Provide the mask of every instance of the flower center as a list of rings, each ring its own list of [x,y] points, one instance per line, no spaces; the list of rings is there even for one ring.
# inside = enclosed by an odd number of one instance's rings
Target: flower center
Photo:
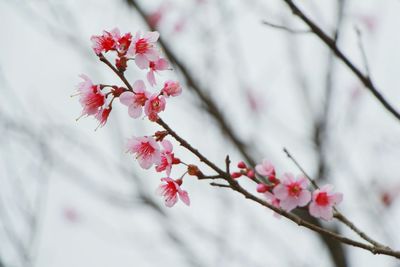
[[[155,70],[155,64],[152,60],[151,62],[150,60],[149,67],[151,70]]]
[[[138,154],[144,157],[148,157],[154,153],[155,152],[155,148],[148,142],[143,142],[145,143],[141,143],[140,150],[139,148]]]
[[[150,48],[150,44],[148,43],[146,39],[142,38],[138,40],[137,41],[135,45],[137,55],[138,54],[142,54],[146,53],[149,48]]]
[[[113,49],[115,45],[115,42],[112,37],[108,36],[109,37],[104,37],[101,41],[101,45],[106,52]]]
[[[158,110],[160,106],[160,103],[158,99],[154,99],[152,102],[152,106],[154,110]]]
[[[146,101],[147,101],[147,98],[144,93],[137,93],[135,97],[135,102],[137,105],[144,106]]]
[[[298,197],[302,189],[301,188],[297,183],[295,183],[290,185],[289,184],[288,189],[289,195],[294,197]]]
[[[325,206],[329,204],[329,201],[328,196],[326,192],[322,192],[318,194],[315,200],[316,203],[321,206]]]

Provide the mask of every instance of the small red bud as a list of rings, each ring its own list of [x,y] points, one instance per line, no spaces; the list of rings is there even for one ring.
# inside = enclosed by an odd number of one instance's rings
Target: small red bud
[[[254,177],[255,179],[255,174],[254,170],[248,170],[247,174],[246,174],[248,177],[253,179]]]
[[[237,167],[242,169],[247,168],[246,164],[242,161],[240,161],[237,165]]]
[[[278,184],[279,182],[279,180],[274,176],[276,175],[271,175],[267,177],[269,178],[268,179],[270,182],[276,184],[274,183]]]
[[[267,184],[259,183],[261,184],[257,184],[257,189],[256,189],[258,193],[264,193],[270,190],[270,186],[266,185]]]
[[[232,178],[235,179],[240,177],[243,175],[239,172],[233,172],[231,175]]]
[[[180,179],[175,180],[176,183],[180,186],[181,186],[183,182],[182,178]]]
[[[202,175],[202,174],[198,167],[195,165],[190,164],[189,166],[188,164],[188,170],[187,170],[189,175],[194,176],[198,176]]]

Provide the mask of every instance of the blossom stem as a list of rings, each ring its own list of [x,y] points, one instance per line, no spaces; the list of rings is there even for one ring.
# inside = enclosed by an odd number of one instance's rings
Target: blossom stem
[[[124,74],[117,69],[107,60],[103,54],[101,54],[98,56],[100,60],[101,61],[111,68],[114,72],[123,82],[127,87],[129,91],[134,92],[132,93],[136,94],[133,89],[132,87],[125,77]]]

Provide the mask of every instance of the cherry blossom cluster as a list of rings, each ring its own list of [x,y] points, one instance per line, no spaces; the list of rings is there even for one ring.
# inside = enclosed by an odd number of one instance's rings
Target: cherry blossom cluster
[[[94,51],[101,61],[107,64],[124,82],[124,86],[96,84],[86,75],[81,75],[82,81],[77,87],[80,102],[83,108],[81,116],[94,116],[99,122],[99,126],[104,126],[111,112],[114,101],[118,97],[121,104],[127,106],[129,116],[136,119],[144,116],[153,122],[158,122],[160,113],[165,110],[167,99],[181,94],[182,89],[178,81],[166,80],[161,88],[152,92],[146,88],[145,81],[138,79],[132,85],[126,80],[125,75],[129,61],[134,61],[138,68],[147,72],[147,81],[150,87],[155,87],[157,83],[155,74],[169,69],[168,61],[162,57],[156,45],[159,36],[158,32],[136,33],[134,36],[130,33],[121,34],[117,28],[109,32],[105,30],[102,35],[91,37]],[[334,206],[342,202],[342,194],[333,192],[333,187],[329,185],[316,189],[312,194],[308,188],[310,184],[306,177],[300,175],[296,178],[290,173],[283,174],[281,178],[277,178],[274,166],[269,162],[265,160],[254,168],[247,166],[243,161],[238,164],[239,171],[231,173],[230,177],[234,179],[244,176],[256,181],[256,172],[261,176],[265,177],[266,183],[258,183],[257,192],[264,194],[269,203],[288,212],[298,207],[308,207],[310,214],[315,217],[330,220],[333,216]],[[184,163],[174,155],[172,143],[165,138],[171,133],[167,131],[157,131],[151,136],[135,136],[127,141],[127,152],[133,155],[143,169],[149,169],[154,166],[156,172],[165,173],[165,177],[161,178],[161,184],[158,191],[164,197],[166,206],[171,207],[179,200],[190,206],[190,200],[187,192],[181,188],[185,175],[197,176],[199,178],[206,178],[196,166]],[[171,179],[173,166],[183,164],[188,169],[177,179]],[[111,52],[116,56],[114,65],[104,55]]]
[[[309,189],[310,182],[305,175],[300,175],[296,177],[290,173],[284,173],[280,179],[277,178],[275,168],[272,163],[267,160],[263,160],[260,164],[256,165],[255,170],[260,176],[264,177],[266,182],[261,182],[257,184],[257,192],[263,194],[268,202],[274,206],[289,212],[298,207],[304,207],[308,206],[309,213],[316,218],[321,218],[325,220],[330,220],[333,218],[334,206],[338,204],[342,201],[343,195],[340,193],[334,193],[332,185],[326,185],[320,188],[315,189],[312,193]],[[252,174],[250,168],[243,162],[239,162],[238,167],[241,171],[232,173],[232,178],[237,178],[244,174],[253,179],[254,175],[249,175],[249,171]]]
[[[77,93],[80,97],[80,103],[83,108],[81,116],[94,116],[99,122],[99,126],[104,126],[108,120],[115,99],[119,98],[120,103],[128,107],[128,115],[133,118],[141,118],[143,113],[151,121],[158,121],[159,113],[165,110],[167,99],[181,94],[182,90],[179,82],[171,80],[165,81],[162,88],[153,93],[146,88],[145,81],[138,79],[131,86],[127,81],[123,86],[99,84],[94,84],[88,76],[81,75],[82,81],[77,86]],[[120,77],[125,77],[124,74],[128,67],[129,61],[134,61],[138,68],[147,72],[146,78],[150,86],[155,87],[157,83],[155,74],[169,69],[168,61],[161,57],[156,45],[159,36],[158,32],[149,32],[145,33],[137,32],[134,36],[130,33],[121,34],[117,28],[111,31],[104,31],[102,35],[91,37],[92,48],[101,61],[107,62]],[[142,168],[149,169],[154,165],[157,172],[165,172],[165,177],[161,179],[162,183],[157,191],[164,197],[166,206],[172,207],[180,198],[186,205],[190,205],[188,193],[181,188],[184,176],[187,172],[178,179],[174,179],[170,177],[173,165],[184,164],[174,156],[172,143],[164,138],[169,134],[165,131],[160,131],[151,136],[133,137],[127,142],[127,152],[133,154]],[[112,53],[116,56],[114,65],[104,57],[106,53]]]

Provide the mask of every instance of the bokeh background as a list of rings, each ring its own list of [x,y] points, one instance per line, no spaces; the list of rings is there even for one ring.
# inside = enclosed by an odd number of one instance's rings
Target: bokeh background
[[[98,123],[91,118],[76,119],[82,113],[78,98],[73,96],[81,73],[87,74],[97,83],[121,83],[92,52],[90,37],[118,26],[122,32],[156,29],[160,32],[163,44],[160,48],[173,64],[173,70],[159,76],[160,80],[179,79],[184,89],[182,96],[171,100],[162,116],[179,134],[222,167],[227,153],[234,162],[244,160],[251,163],[267,158],[276,164],[278,173],[299,171],[281,150],[286,146],[309,173],[322,183],[332,183],[345,197],[339,209],[373,238],[400,250],[400,202],[396,199],[400,191],[400,122],[387,112],[342,63],[290,11],[281,0],[167,0],[161,1],[107,0],[0,0],[0,6],[0,202],[0,266],[75,267],[142,266],[400,266],[399,261],[335,243],[283,219],[276,219],[271,212],[228,190],[212,187],[208,183],[189,178],[184,181],[192,201],[190,209],[180,203],[171,209],[165,208],[162,199],[155,194],[161,176],[153,170],[143,172],[131,155],[125,154],[125,142],[129,137],[150,134],[159,129],[147,120],[131,120],[125,106],[115,105],[107,125],[94,131]],[[399,73],[400,59],[400,37],[398,33],[400,1],[336,0],[325,1],[305,0],[296,3],[331,36],[338,31],[338,46],[363,70],[367,70],[361,53],[364,49],[372,79],[389,102],[400,109]],[[176,145],[175,154],[187,162],[198,164],[195,158]],[[132,66],[127,76],[130,81],[145,79],[145,73]],[[356,239],[355,235],[333,221],[323,225]],[[290,28],[293,32],[267,25],[262,21]],[[254,192],[255,186],[243,180],[243,185]],[[178,169],[172,173],[177,177],[184,171]]]

